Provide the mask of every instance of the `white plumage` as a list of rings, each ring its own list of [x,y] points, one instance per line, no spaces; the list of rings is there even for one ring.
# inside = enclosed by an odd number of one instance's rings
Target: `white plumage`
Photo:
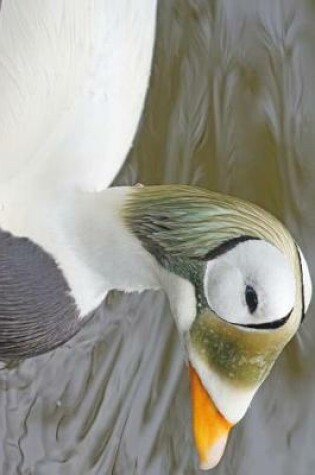
[[[5,184],[23,175],[23,181],[30,179],[32,173],[45,179],[45,189],[48,184],[53,188],[62,184],[68,189],[70,185],[89,190],[101,190],[109,185],[125,160],[134,137],[142,110],[149,79],[154,41],[156,8],[156,0],[142,1],[78,0],[32,0],[25,2],[11,0],[2,2],[0,21],[0,88],[1,92],[0,123],[0,183]]]

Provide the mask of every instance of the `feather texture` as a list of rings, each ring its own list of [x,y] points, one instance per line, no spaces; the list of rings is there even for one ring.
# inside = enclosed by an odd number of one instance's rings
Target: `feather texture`
[[[21,175],[27,180],[33,174],[40,175],[46,186],[71,186],[95,190],[106,188],[114,178],[125,160],[133,140],[142,110],[149,78],[154,39],[156,0],[145,1],[141,0],[113,2],[109,0],[57,0],[52,3],[48,0],[33,0],[23,3],[13,0],[2,5],[0,20],[0,184],[4,184]]]

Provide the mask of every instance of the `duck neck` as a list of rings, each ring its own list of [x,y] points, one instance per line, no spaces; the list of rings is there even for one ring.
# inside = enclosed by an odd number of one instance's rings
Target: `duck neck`
[[[73,231],[73,245],[81,259],[86,262],[90,270],[100,277],[105,292],[114,289],[129,292],[137,291],[141,292],[146,289],[160,289],[161,269],[155,258],[145,249],[139,239],[133,234],[124,221],[122,211],[131,189],[130,187],[116,187],[97,193],[84,193],[77,197],[75,207],[77,211],[77,217],[74,221],[75,225]]]
[[[81,194],[76,204],[79,218],[75,227],[73,235],[75,249],[79,246],[78,253],[81,259],[86,259],[89,270],[99,277],[102,289],[105,293],[114,289],[129,292],[136,291],[140,292],[147,289],[164,290],[168,298],[173,315],[179,329],[187,330],[195,317],[196,307],[195,291],[193,285],[185,278],[167,268],[155,253],[150,251],[134,232],[126,219],[126,207],[129,203],[130,196],[138,191],[133,187],[120,187],[109,189],[100,193]]]

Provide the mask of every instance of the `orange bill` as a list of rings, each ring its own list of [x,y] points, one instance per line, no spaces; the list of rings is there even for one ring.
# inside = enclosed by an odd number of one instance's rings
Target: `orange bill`
[[[206,470],[212,468],[218,464],[223,454],[226,444],[229,432],[232,426],[217,409],[202,383],[194,368],[189,365],[191,383],[192,405],[193,429],[196,447],[200,461],[200,468]]]

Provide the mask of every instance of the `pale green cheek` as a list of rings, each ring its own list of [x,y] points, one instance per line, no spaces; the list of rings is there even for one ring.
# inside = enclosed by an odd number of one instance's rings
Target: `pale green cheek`
[[[191,344],[200,357],[208,367],[214,369],[217,373],[231,381],[234,385],[245,386],[253,386],[263,381],[269,372],[280,351],[278,347],[265,348],[263,352],[261,347],[256,349],[251,344],[248,348],[246,341],[242,343],[241,338],[237,337],[233,332],[219,331],[218,327],[212,328],[211,321],[201,316],[195,320],[190,332],[190,338]]]

